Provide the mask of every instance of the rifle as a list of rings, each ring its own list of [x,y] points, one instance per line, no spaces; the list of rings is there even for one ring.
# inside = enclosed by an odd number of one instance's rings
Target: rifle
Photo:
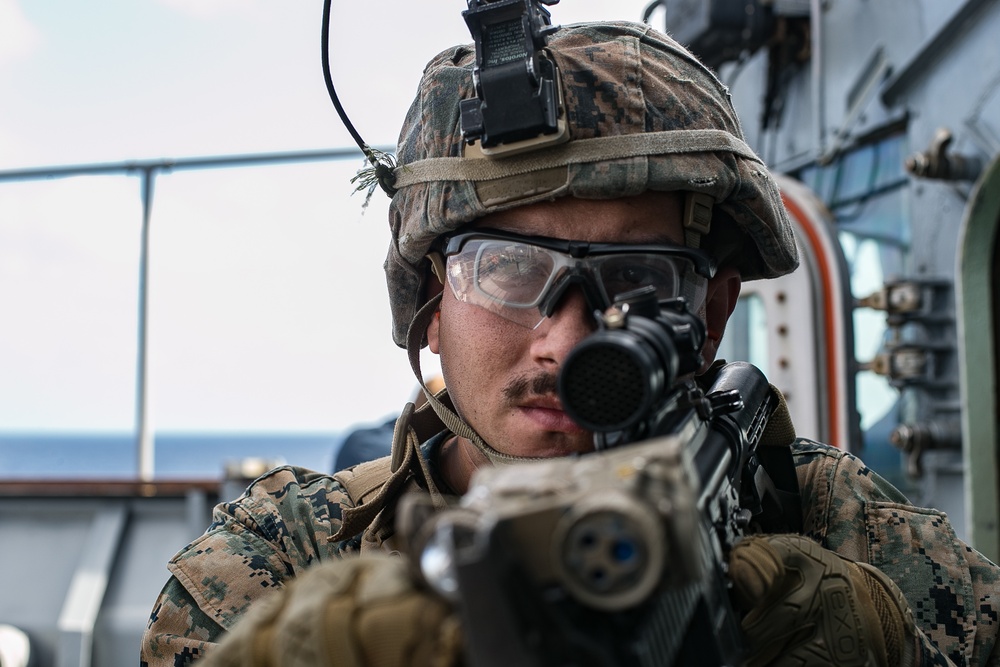
[[[596,453],[478,470],[459,505],[426,517],[421,537],[411,537],[423,576],[432,587],[456,604],[461,616],[468,660],[473,667],[592,665],[735,665],[743,662],[740,620],[729,601],[725,556],[756,518],[781,512],[777,491],[756,457],[757,444],[778,401],[760,370],[742,361],[723,366],[706,392],[684,377],[701,366],[704,325],[678,300],[657,303],[653,295],[641,291],[623,295],[602,318],[602,327],[572,350],[560,373],[559,388],[565,411],[595,434]],[[414,526],[412,502],[404,512]]]

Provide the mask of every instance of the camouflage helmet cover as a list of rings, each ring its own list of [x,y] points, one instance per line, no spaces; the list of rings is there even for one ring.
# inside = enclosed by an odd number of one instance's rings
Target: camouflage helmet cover
[[[393,318],[393,338],[398,345],[405,346],[407,330],[422,302],[429,271],[425,256],[436,239],[487,213],[562,196],[610,199],[656,190],[706,193],[750,240],[733,260],[745,279],[777,277],[793,270],[799,263],[791,227],[775,182],[765,166],[746,144],[726,88],[680,44],[644,24],[613,22],[564,26],[550,39],[548,49],[562,76],[562,91],[571,139],[565,144],[511,157],[465,157],[459,114],[459,100],[475,97],[472,78],[475,55],[472,45],[452,47],[429,62],[401,132],[397,153],[396,189],[388,212],[392,238],[385,266]]]

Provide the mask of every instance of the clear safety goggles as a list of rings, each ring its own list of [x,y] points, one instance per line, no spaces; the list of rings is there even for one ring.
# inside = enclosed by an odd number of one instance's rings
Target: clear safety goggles
[[[592,309],[602,311],[611,306],[618,295],[646,286],[655,287],[658,300],[684,297],[691,312],[698,312],[705,300],[708,280],[717,270],[710,256],[688,247],[666,244],[630,244],[596,243],[520,235],[499,230],[479,229],[449,237],[443,249],[444,267],[440,266],[440,256],[431,258],[445,273],[447,282],[457,300],[476,305],[527,328],[534,328],[553,313],[569,286],[579,286]]]

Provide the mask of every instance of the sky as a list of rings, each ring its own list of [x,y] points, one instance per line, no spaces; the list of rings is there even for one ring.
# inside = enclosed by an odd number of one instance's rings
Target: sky
[[[366,210],[349,180],[363,163],[351,160],[298,165],[167,172],[155,177],[149,265],[149,415],[153,431],[336,431],[386,418],[412,397],[417,386],[404,352],[393,344],[382,264],[388,244],[387,198],[377,192]],[[0,0],[0,172],[39,167],[353,147],[325,91],[320,62],[321,0],[89,0],[85,3],[50,0]],[[129,431],[135,427],[141,201],[139,178],[133,173],[0,183],[0,431]],[[358,2],[333,1],[332,76],[346,109],[365,140],[373,146],[392,146],[425,62],[446,47],[469,40],[461,0]],[[554,24],[597,19],[640,19],[646,0],[567,0],[552,8]],[[436,359],[425,351],[421,362],[427,376],[437,371]]]

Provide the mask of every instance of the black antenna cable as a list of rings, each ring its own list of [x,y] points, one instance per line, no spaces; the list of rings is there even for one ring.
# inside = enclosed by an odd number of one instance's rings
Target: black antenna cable
[[[340,101],[333,84],[329,57],[331,8],[332,0],[324,0],[321,39],[323,74],[328,93],[339,116],[348,131],[372,166],[359,172],[350,182],[358,182],[357,190],[368,189],[369,198],[377,183],[391,198],[396,192],[394,187],[395,175],[394,176],[395,161],[392,155],[372,148],[364,141],[350,120]]]
[[[642,22],[649,24],[651,18],[654,11],[661,6],[666,7],[666,0],[653,0],[644,10],[642,16]]]

